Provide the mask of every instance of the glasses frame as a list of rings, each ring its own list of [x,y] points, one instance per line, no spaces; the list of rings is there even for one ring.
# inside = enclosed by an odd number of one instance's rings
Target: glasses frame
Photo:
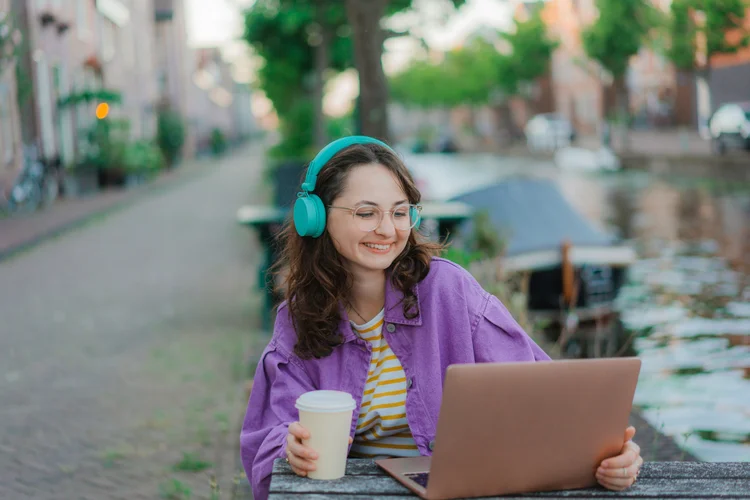
[[[413,207],[417,210],[418,216],[421,212],[423,207],[417,204],[403,204],[394,209],[385,211],[376,206],[370,205],[365,205],[355,208],[329,205],[328,208],[335,209],[346,210],[350,212],[353,219],[355,216],[355,212],[361,208],[373,208],[378,210],[381,214],[380,219],[373,229],[369,230],[363,230],[360,228],[363,232],[372,232],[378,229],[384,220],[386,214],[390,215],[392,224],[397,231],[411,231],[417,224],[419,217],[412,224],[408,229],[398,229],[393,218],[394,211],[404,206],[409,207],[410,214]]]

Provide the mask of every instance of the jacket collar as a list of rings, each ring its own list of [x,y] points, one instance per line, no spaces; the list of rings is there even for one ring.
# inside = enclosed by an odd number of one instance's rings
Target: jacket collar
[[[404,294],[393,286],[390,275],[386,281],[385,308],[385,322],[406,325],[417,326],[421,326],[422,322],[422,308],[419,297],[419,284],[413,288],[417,299],[417,305],[419,313],[416,317],[409,319],[404,316],[403,305]]]
[[[404,316],[403,307],[403,293],[394,287],[389,274],[386,284],[384,320],[386,324],[391,323],[414,326],[422,326],[422,307],[420,302],[418,285],[414,287],[419,313],[416,317],[409,319]],[[343,304],[339,304],[340,318],[339,331],[343,336],[344,342],[348,342],[358,338],[354,332],[349,319],[347,311]]]

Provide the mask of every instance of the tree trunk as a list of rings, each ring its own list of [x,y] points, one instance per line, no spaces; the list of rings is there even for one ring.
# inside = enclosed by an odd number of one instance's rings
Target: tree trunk
[[[515,123],[513,118],[512,111],[509,104],[509,100],[505,99],[502,103],[497,104],[493,107],[496,117],[497,135],[500,147],[505,147],[512,146],[522,135]]]
[[[313,93],[314,109],[314,142],[317,149],[322,149],[328,142],[326,126],[326,120],[323,109],[324,90],[325,80],[324,75],[329,66],[329,48],[331,37],[330,29],[325,26],[321,25],[320,32],[320,39],[315,47],[314,54],[315,59],[314,64],[315,77]]]
[[[628,152],[630,148],[629,139],[630,116],[629,99],[627,88],[624,75],[615,79],[614,85],[615,85],[616,98],[618,114],[618,126],[620,133],[620,146],[621,152]]]
[[[677,82],[675,96],[672,111],[675,123],[679,126],[693,127],[697,124],[696,115],[696,93],[695,89],[696,83],[694,71],[686,71],[682,70],[677,72]]]
[[[384,35],[380,26],[380,22],[385,12],[386,0],[346,0],[347,17],[353,31],[355,65],[359,75],[360,94],[359,103],[359,115],[362,133],[385,141],[389,141],[388,118],[387,106],[388,102],[388,93],[387,82],[382,65],[382,58]]]

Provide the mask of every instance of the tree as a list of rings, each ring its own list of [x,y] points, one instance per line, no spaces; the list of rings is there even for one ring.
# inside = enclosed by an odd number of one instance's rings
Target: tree
[[[536,9],[528,19],[522,20],[514,19],[514,29],[502,36],[511,48],[509,56],[498,61],[498,69],[501,90],[508,96],[519,96],[524,99],[528,108],[531,108],[529,91],[537,80],[548,72],[552,56],[559,43],[549,37],[540,9]],[[503,123],[511,140],[520,135],[513,119],[508,100],[504,99],[498,102],[496,106],[496,112]]]
[[[324,116],[322,110],[323,92],[327,72],[332,71],[341,71],[351,66],[351,43],[346,27],[346,19],[343,7],[329,0],[317,0],[313,2],[299,2],[292,0],[257,0],[245,13],[245,30],[243,38],[251,45],[262,60],[262,65],[258,72],[258,84],[272,103],[279,117],[284,132],[282,143],[277,151],[280,155],[292,157],[307,157],[314,146],[322,147],[327,139]],[[303,116],[307,113],[312,114],[309,118]],[[313,128],[302,127],[302,123]]]
[[[381,22],[384,17],[412,8],[412,0],[345,0],[347,17],[353,32],[354,58],[360,81],[359,115],[361,132],[384,140],[389,140],[387,104],[388,100],[388,85],[382,65],[383,43],[390,36],[405,34],[388,32],[381,27]],[[466,0],[449,0],[455,8],[464,4]]]
[[[420,60],[413,62],[407,69],[390,79],[393,98],[401,103],[425,108],[436,107],[451,107],[459,105],[493,105],[511,136],[515,133],[515,126],[510,112],[509,99],[514,96],[519,96],[526,100],[530,97],[529,89],[534,82],[548,71],[552,54],[557,46],[557,42],[550,39],[539,10],[532,17],[524,21],[516,20],[512,32],[499,34],[498,38],[506,42],[509,50],[507,54],[500,53],[494,44],[485,39],[479,38],[472,40],[463,47],[449,51],[442,62],[436,63]]]
[[[692,73],[698,71],[709,84],[709,96],[712,104],[713,100],[710,88],[711,60],[714,55],[735,53],[740,49],[748,46],[750,39],[743,27],[745,22],[747,10],[750,6],[746,0],[673,0],[670,7],[671,21],[668,25],[669,46],[667,56],[678,70]]]
[[[499,86],[500,76],[498,72],[501,56],[491,43],[477,38],[463,47],[454,49],[446,53],[441,61],[432,62],[425,60],[416,60],[404,70],[389,79],[393,99],[404,104],[425,108],[446,107],[450,108],[461,105],[486,105],[493,91]]]
[[[592,59],[596,61],[612,76],[618,113],[624,119],[630,116],[626,83],[625,79],[631,57],[638,53],[654,26],[654,9],[648,0],[595,0],[600,15],[597,20],[582,33],[582,40],[585,52]]]
[[[559,43],[549,38],[545,24],[541,16],[541,11],[536,10],[528,20],[514,20],[514,28],[511,32],[503,34],[503,38],[509,43],[511,51],[507,63],[509,67],[504,70],[508,76],[512,76],[512,80],[508,80],[507,90],[514,95],[523,95],[523,88],[534,82],[548,71],[552,55]]]

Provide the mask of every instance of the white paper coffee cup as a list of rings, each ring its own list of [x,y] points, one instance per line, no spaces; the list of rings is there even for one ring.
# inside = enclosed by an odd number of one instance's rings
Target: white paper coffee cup
[[[299,422],[310,432],[310,439],[303,440],[303,444],[311,448],[319,455],[315,462],[316,470],[308,472],[307,477],[314,479],[336,479],[344,476],[348,449],[348,441],[353,417],[352,412],[356,406],[354,399],[349,393],[338,391],[320,390],[305,393],[298,398],[295,405],[299,412]]]

